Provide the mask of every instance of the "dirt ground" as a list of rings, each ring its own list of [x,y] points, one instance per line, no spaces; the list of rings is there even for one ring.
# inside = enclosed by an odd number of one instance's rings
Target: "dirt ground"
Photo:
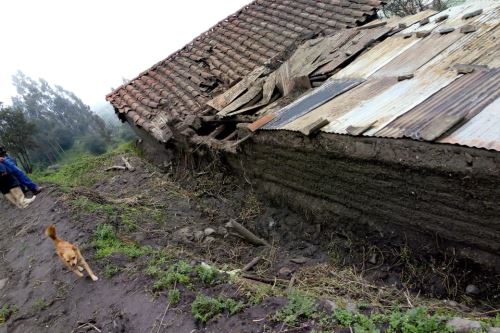
[[[306,316],[292,326],[278,320],[274,314],[287,303],[286,292],[293,288],[301,288],[319,298],[319,303],[333,309],[337,305],[359,311],[390,307],[391,302],[401,301],[404,307],[422,304],[473,316],[478,313],[496,313],[489,296],[470,304],[447,300],[433,300],[409,291],[397,276],[386,271],[383,280],[380,274],[370,274],[375,280],[367,281],[358,269],[332,266],[332,248],[300,239],[282,241],[276,233],[263,235],[273,246],[255,246],[227,232],[226,223],[233,218],[250,227],[265,223],[280,223],[280,219],[305,223],[299,216],[286,210],[267,207],[247,188],[230,177],[210,170],[183,177],[177,172],[164,174],[135,155],[131,160],[137,171],[104,171],[106,165],[98,166],[99,172],[86,176],[83,186],[63,187],[49,184],[28,209],[19,210],[9,206],[5,200],[0,200],[1,221],[0,238],[0,305],[16,306],[0,328],[0,332],[177,332],[312,332],[319,322]],[[255,266],[235,279],[225,277],[205,284],[192,273],[188,274],[192,282],[185,285],[174,283],[173,288],[180,291],[180,300],[174,303],[168,295],[173,286],[162,288],[155,284],[159,274],[152,272],[159,253],[168,258],[168,264],[160,267],[171,267],[181,260],[195,268],[203,262],[226,272],[241,268],[255,257],[262,258]],[[79,278],[64,268],[55,254],[52,242],[44,236],[44,230],[49,223],[54,223],[61,238],[77,243],[100,280],[94,283],[89,277]],[[232,316],[226,311],[203,323],[193,317],[192,304],[198,294],[235,299],[245,306]],[[116,233],[118,242],[125,248],[139,251],[140,255],[128,255],[124,249],[102,254],[95,238],[101,225],[111,226]],[[108,164],[119,163],[120,159],[115,157]],[[351,332],[348,327],[338,332]],[[5,285],[1,286],[2,279],[7,279]],[[127,202],[115,201],[126,198]]]

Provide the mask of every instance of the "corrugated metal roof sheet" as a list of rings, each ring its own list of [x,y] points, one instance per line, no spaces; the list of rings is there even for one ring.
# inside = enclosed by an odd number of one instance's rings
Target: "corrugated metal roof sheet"
[[[365,102],[351,111],[340,117],[331,121],[330,125],[327,126],[321,130],[327,132],[341,134],[348,134],[347,127],[362,127],[370,125],[370,128],[363,135],[371,135],[379,130],[394,119],[419,104],[432,95],[456,79],[457,75],[452,71],[444,71],[435,69],[419,73],[413,79],[400,82],[392,86],[380,94]]]
[[[500,95],[500,35],[500,1],[472,1],[432,16],[430,22],[421,27],[418,22],[404,31],[386,39],[361,55],[353,62],[333,76],[330,80],[362,78],[365,82],[296,119],[271,128],[299,131],[321,119],[330,122],[320,130],[330,133],[397,138],[406,137],[419,140],[434,141],[500,150],[500,111],[498,99]],[[454,66],[459,64],[482,65],[486,68],[477,67],[471,74],[459,75]],[[413,35],[409,37],[404,33],[425,29],[430,30],[437,27],[429,36],[420,39]],[[473,31],[465,33],[459,30],[464,25],[474,25]],[[438,32],[445,27],[457,28],[444,34]],[[475,15],[465,19],[464,15],[475,11]],[[444,15],[448,15],[447,19],[435,21]],[[415,74],[404,79],[403,74]],[[401,82],[396,80],[401,75]]]
[[[276,117],[262,128],[265,129],[277,129],[314,109],[330,100],[348,90],[360,84],[364,80],[358,79],[343,79],[341,80],[333,80],[328,82],[319,88],[308,94],[298,99],[294,102],[285,107],[276,113]]]
[[[357,87],[346,92],[334,99],[324,104],[307,114],[283,126],[283,129],[297,131],[299,131],[303,128],[316,121],[316,119],[323,118],[331,121],[345,114],[362,103],[381,93],[398,82],[396,78],[382,78],[372,79],[372,78]]]
[[[500,151],[500,99],[497,99],[469,121],[448,136],[438,141],[443,143],[458,144],[473,147],[491,149],[498,151]]]
[[[451,128],[456,125],[467,121],[474,117],[479,113],[488,105],[500,96],[500,69],[494,69],[492,70],[478,70],[471,74],[462,76],[457,80],[408,112],[399,117],[374,135],[378,136],[395,138],[402,137],[409,137],[414,139],[432,141],[440,137]]]

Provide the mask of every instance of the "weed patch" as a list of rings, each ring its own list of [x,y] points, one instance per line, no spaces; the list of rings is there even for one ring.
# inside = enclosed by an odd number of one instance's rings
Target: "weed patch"
[[[159,272],[153,271],[157,279],[153,286],[153,289],[158,290],[167,289],[179,283],[185,285],[189,285],[190,281],[190,274],[193,269],[189,264],[184,261],[179,261],[169,267],[167,271],[160,270]]]
[[[97,250],[95,255],[98,259],[102,259],[114,253],[121,253],[131,258],[136,258],[151,252],[152,251],[151,247],[147,246],[140,246],[134,243],[126,243],[118,239],[112,226],[108,224],[102,224],[98,226],[98,227],[94,235],[94,243]]]
[[[391,315],[389,321],[389,327],[387,330],[388,333],[420,333],[443,332],[453,333],[452,329],[446,326],[447,317],[435,315],[429,315],[426,308],[422,307],[418,307],[403,313],[395,310]]]
[[[288,299],[288,304],[282,309],[277,312],[275,316],[276,320],[281,321],[287,324],[292,325],[297,323],[301,318],[303,319],[312,318],[316,317],[316,313],[317,307],[316,302],[314,298],[306,294],[296,291],[294,291],[289,294]]]
[[[224,312],[224,311],[228,311],[230,315],[233,315],[240,311],[244,308],[244,304],[233,299],[220,297],[218,298],[212,298],[200,293],[192,304],[192,313],[195,319],[200,322],[205,323],[217,315]]]
[[[4,323],[18,310],[16,305],[12,305],[4,304],[0,309],[0,325],[2,325]]]
[[[176,305],[180,302],[181,294],[180,296],[180,291],[177,289],[170,289],[168,295],[168,299],[171,305]]]
[[[208,284],[213,284],[218,278],[220,274],[219,273],[216,269],[208,265],[201,264],[196,267],[196,271],[199,278],[203,283]]]

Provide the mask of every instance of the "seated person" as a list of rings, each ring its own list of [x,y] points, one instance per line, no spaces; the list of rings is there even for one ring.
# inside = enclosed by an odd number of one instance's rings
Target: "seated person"
[[[40,193],[42,189],[29,178],[25,174],[22,170],[17,167],[17,164],[13,158],[8,155],[6,149],[0,146],[0,161],[6,168],[8,173],[15,177],[19,182],[22,188],[32,192],[34,194]]]
[[[20,184],[17,179],[7,172],[7,168],[0,162],[0,191],[6,198],[8,200],[19,208],[26,208],[29,204],[35,200],[35,196],[29,199],[26,198],[20,187]]]

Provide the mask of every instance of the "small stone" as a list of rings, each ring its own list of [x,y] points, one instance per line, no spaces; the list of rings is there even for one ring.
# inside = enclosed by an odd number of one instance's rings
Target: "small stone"
[[[407,24],[403,23],[399,23],[398,26],[399,29],[406,29],[407,28]]]
[[[437,18],[436,18],[435,22],[437,23],[441,22],[445,20],[450,16],[448,15],[443,15],[441,16]]]
[[[206,228],[204,231],[205,236],[209,236],[217,232],[216,231],[216,230],[212,228]]]
[[[329,300],[325,300],[324,303],[328,311],[329,310],[331,312],[336,311],[334,310],[338,309],[338,305],[333,301]]]
[[[466,288],[466,294],[473,295],[478,295],[480,292],[479,288],[476,286],[472,284],[469,284]]]
[[[477,29],[478,28],[472,25],[468,24],[466,25],[465,25],[460,28],[460,32],[465,34],[475,32]]]
[[[423,19],[419,22],[420,26],[422,26],[428,24],[430,21],[428,17]]]
[[[473,72],[474,71],[474,67],[470,65],[462,64],[458,64],[454,66],[454,67],[457,72],[457,74],[468,74]]]
[[[194,237],[195,241],[199,242],[202,241],[205,235],[206,234],[202,231],[197,231],[194,233]]]
[[[430,35],[431,32],[429,31],[419,31],[416,33],[416,37],[419,38],[424,38]]]
[[[368,262],[372,264],[376,264],[377,262],[377,254],[375,253],[373,253],[368,261]]]
[[[216,239],[213,237],[209,236],[208,238],[207,236],[203,242],[205,244],[209,244],[215,242]]]
[[[454,31],[456,29],[452,28],[442,28],[444,29],[440,29],[438,32],[442,35],[450,33]]]
[[[447,325],[451,327],[455,333],[468,333],[474,330],[478,330],[481,329],[481,324],[477,321],[470,320],[462,318],[455,317],[453,318],[447,322]]]
[[[479,9],[474,11],[464,14],[466,15],[462,15],[464,16],[461,18],[465,20],[479,15],[482,14],[483,10],[484,9]]]
[[[411,74],[405,74],[398,76],[398,81],[402,81],[410,79],[414,77],[414,74],[410,73]]]
[[[226,228],[221,226],[222,227],[218,227],[217,230],[217,234],[221,236],[226,236],[228,233]]]
[[[173,235],[175,237],[182,240],[186,240],[190,241],[191,240],[194,238],[194,235],[190,227],[184,227],[174,232]]]
[[[492,327],[488,329],[488,333],[500,333],[500,327]]]
[[[407,34],[403,34],[402,37],[405,39],[412,37],[412,33],[405,33]]]
[[[5,286],[8,280],[8,278],[3,278],[5,279],[1,279],[0,282],[0,290],[2,290]]]
[[[296,258],[290,259],[291,262],[298,264],[302,264],[306,263],[308,259],[304,257],[300,257]]]
[[[292,274],[292,270],[290,268],[286,267],[282,267],[278,272],[278,276],[283,278],[287,278]]]

